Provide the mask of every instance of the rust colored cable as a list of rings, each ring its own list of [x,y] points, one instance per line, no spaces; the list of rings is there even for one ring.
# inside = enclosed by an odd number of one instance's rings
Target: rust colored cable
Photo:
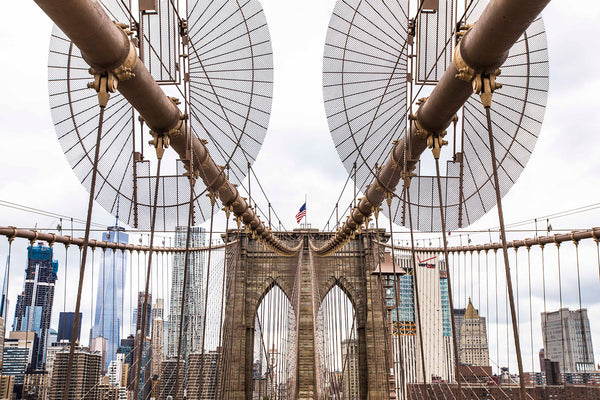
[[[501,196],[500,191],[497,164],[492,126],[490,107],[485,107],[491,159],[495,192],[496,196],[498,216],[499,221],[504,262],[508,293],[513,334],[519,374],[519,387],[520,385],[519,396],[520,400],[526,400],[526,393],[521,351],[520,340],[518,332],[515,304],[508,254],[508,251]]]
[[[412,219],[411,203],[410,194],[410,190],[407,188],[405,192],[407,200],[408,208],[409,221],[411,244],[411,258],[413,270],[413,294],[414,296],[418,329],[419,333],[420,351],[423,379],[424,383],[426,383],[426,373],[423,340],[423,333],[420,308],[419,290],[417,272],[416,253],[414,243],[414,233]],[[391,207],[391,203],[388,201],[388,207]]]
[[[143,358],[144,344],[146,336],[146,315],[148,308],[149,285],[150,285],[153,250],[157,209],[158,194],[160,182],[160,176],[162,157],[158,158],[157,166],[155,188],[152,211],[151,232],[150,232],[148,260],[146,274],[143,308],[142,309],[141,324],[140,343],[137,356],[140,362],[137,366],[135,375],[136,377],[134,385],[138,390],[134,390],[134,400],[139,399],[139,385],[141,370],[141,362]]]
[[[71,380],[73,363],[77,334],[80,323],[79,315],[81,304],[81,297],[84,279],[88,246],[90,231],[93,205],[98,168],[98,164],[104,114],[105,107],[100,104],[99,120],[98,125],[93,167],[89,195],[85,230],[83,242],[83,246],[77,296],[71,340],[67,368],[67,372],[63,397],[64,400],[68,400]]]
[[[174,398],[179,398],[184,396],[179,396],[180,364],[181,360],[182,344],[183,331],[187,289],[189,256],[191,236],[191,229],[194,206],[194,180],[191,176],[194,174],[190,174],[189,184],[190,182],[190,195],[186,242],[186,249],[184,259],[184,272],[182,294],[181,300],[180,315],[178,337],[178,346],[176,368],[175,375]]]
[[[451,321],[451,326],[454,357],[455,378],[457,381],[459,400],[464,398],[464,394],[463,394],[459,368],[460,363],[458,351],[458,345],[456,335],[453,298],[449,267],[448,251],[447,247],[446,230],[446,224],[443,206],[443,202],[442,189],[440,175],[439,159],[435,158],[436,173],[436,177],[438,189],[438,197],[440,213],[440,217],[442,224],[442,237],[445,261],[447,266],[447,270],[448,276],[447,280],[448,286],[448,293]]]
[[[209,247],[207,261],[207,273],[205,294],[203,315],[202,318],[203,319],[202,326],[202,357],[205,357],[205,345],[206,325],[207,319],[208,301],[208,297],[210,277],[211,266],[212,244],[213,231],[214,211],[215,200],[211,198],[211,215],[210,220],[209,243]],[[205,362],[201,362],[199,375],[200,377],[200,391],[204,386],[204,374],[203,376]]]

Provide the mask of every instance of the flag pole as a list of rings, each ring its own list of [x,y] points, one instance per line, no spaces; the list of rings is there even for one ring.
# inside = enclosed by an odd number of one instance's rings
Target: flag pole
[[[305,192],[305,223],[306,229],[308,229],[308,219],[307,202],[307,195]]]

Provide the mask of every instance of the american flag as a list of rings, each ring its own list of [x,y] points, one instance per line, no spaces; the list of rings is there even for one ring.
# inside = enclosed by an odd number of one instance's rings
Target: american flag
[[[300,208],[299,212],[296,215],[296,217],[297,223],[301,223],[300,222],[306,215],[306,203],[304,203]]]

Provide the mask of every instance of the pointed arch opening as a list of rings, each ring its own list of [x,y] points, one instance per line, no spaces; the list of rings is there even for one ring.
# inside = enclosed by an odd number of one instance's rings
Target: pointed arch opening
[[[318,361],[322,375],[317,379],[317,383],[320,387],[320,391],[326,398],[341,398],[351,400],[360,399],[359,370],[359,342],[355,307],[345,291],[337,281],[325,295],[317,313],[317,345]]]
[[[285,292],[277,283],[273,283],[261,299],[255,315],[252,386],[253,398],[275,400],[292,399],[295,393],[296,361],[296,318],[293,306]]]

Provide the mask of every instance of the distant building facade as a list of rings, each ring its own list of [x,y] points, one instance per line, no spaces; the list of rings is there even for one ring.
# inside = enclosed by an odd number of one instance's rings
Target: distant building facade
[[[90,352],[87,348],[77,348],[74,353],[73,364],[69,389],[68,400],[77,400],[87,398],[94,399],[98,398],[98,387],[102,372],[102,359],[99,353]],[[64,350],[57,353],[55,357],[49,397],[50,400],[63,400],[64,391],[66,387],[66,381],[68,368],[69,352],[69,348],[65,348]]]
[[[182,357],[187,359],[187,354],[202,351],[202,320],[204,297],[204,275],[203,271],[205,262],[204,252],[190,252],[188,263],[188,274],[184,318],[184,333],[182,347]],[[178,350],[179,329],[181,316],[181,307],[183,296],[183,286],[185,263],[185,257],[183,253],[174,253],[173,260],[171,295],[167,333],[167,357],[177,356]],[[192,227],[190,234],[190,247],[202,247],[205,243],[206,232],[202,227]],[[187,227],[178,226],[175,231],[174,246],[179,247],[186,247]]]
[[[474,307],[470,297],[466,309],[462,309],[454,310],[457,340],[459,353],[460,364],[470,366],[489,366],[489,352],[485,317],[480,317],[477,310]]]
[[[75,312],[60,312],[59,317],[59,325],[57,335],[57,342],[66,341],[70,342],[71,340],[75,317]],[[80,340],[81,327],[81,323],[83,315],[80,311],[79,316],[79,324],[78,329],[76,335],[76,341]]]
[[[197,353],[190,354],[189,366],[187,372],[187,379],[188,383],[187,390],[189,394],[188,398],[192,400],[213,400],[221,398],[218,389],[218,372],[220,367],[222,354],[221,349],[219,348],[216,350],[207,351],[205,354]]]
[[[13,327],[13,331],[33,331],[37,333],[38,338],[36,358],[32,364],[35,369],[40,370],[44,369],[48,330],[50,325],[55,286],[58,269],[58,261],[53,260],[53,249],[40,243],[28,247],[28,259],[25,274],[25,284],[24,291],[17,298]]]
[[[100,266],[93,330],[93,338],[102,337],[107,340],[107,345],[104,369],[108,369],[108,364],[114,359],[122,333],[123,321],[124,284],[127,274],[127,252],[107,248],[103,251]],[[115,225],[107,228],[102,237],[103,241],[125,244],[129,244],[129,236],[122,227]]]
[[[586,309],[576,310],[571,311],[567,308],[563,308],[557,311],[542,313],[541,320],[545,354],[545,358],[554,362],[559,362],[560,373],[570,373],[587,371],[590,372],[596,370],[595,365],[592,342],[590,327]]]
[[[405,398],[407,393],[407,383],[428,382],[443,380],[450,381],[454,378],[453,365],[452,332],[448,288],[448,277],[446,264],[437,253],[416,253],[416,268],[414,268],[411,254],[398,252],[394,263],[390,254],[386,253],[384,259],[375,272],[381,271],[386,297],[386,302],[389,309],[388,316],[392,325],[392,347],[396,393],[396,398]],[[418,318],[416,310],[415,285],[415,276],[419,283],[418,299],[421,307],[422,334],[418,329]],[[425,378],[421,364],[420,337],[421,333],[423,338],[423,352],[425,364]]]
[[[38,341],[36,332],[18,332],[10,332],[9,338],[5,339],[4,344],[3,358],[2,375],[15,376],[15,385],[22,385],[24,382],[24,377],[25,373],[34,369],[33,365],[37,359]]]

